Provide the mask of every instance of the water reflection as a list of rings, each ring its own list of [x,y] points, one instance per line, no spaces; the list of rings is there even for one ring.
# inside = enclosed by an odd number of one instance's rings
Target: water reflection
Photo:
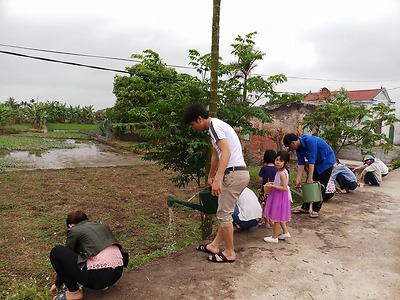
[[[5,168],[5,170],[32,169],[56,169],[82,167],[111,166],[115,166],[139,164],[143,164],[141,157],[130,152],[121,152],[112,147],[102,144],[91,142],[78,143],[73,140],[68,140],[69,143],[73,143],[75,147],[71,149],[54,149],[39,151],[0,151],[0,160]]]

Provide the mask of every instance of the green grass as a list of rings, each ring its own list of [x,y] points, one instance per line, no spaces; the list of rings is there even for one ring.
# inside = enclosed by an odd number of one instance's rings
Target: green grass
[[[31,137],[27,137],[16,135],[0,135],[0,149],[5,150],[16,151],[14,150],[35,151],[52,149],[56,148],[59,149],[70,149],[75,147],[73,144],[62,141],[58,141],[43,139],[38,139]]]
[[[32,125],[30,124],[24,123],[24,124],[6,125],[1,128],[2,129],[7,131],[18,132],[23,131],[27,131],[32,129]]]
[[[45,138],[56,139],[70,139],[85,140],[89,140],[92,138],[88,135],[84,134],[74,131],[50,131],[45,133],[33,132],[22,132],[18,134],[18,136],[25,137]]]
[[[90,131],[95,131],[97,127],[97,125],[95,124],[79,124],[71,123],[73,124],[67,123],[46,123],[47,130],[50,131],[62,130],[69,131],[77,131],[81,130]]]

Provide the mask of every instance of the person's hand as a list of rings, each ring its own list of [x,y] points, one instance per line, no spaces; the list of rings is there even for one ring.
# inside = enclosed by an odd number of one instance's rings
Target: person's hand
[[[58,288],[54,283],[50,288],[50,292],[53,294],[55,294],[57,292]]]
[[[301,188],[301,181],[299,180],[300,181],[296,181],[295,186],[295,188]]]
[[[307,178],[307,179],[306,183],[310,184],[313,183],[313,179],[311,178]]]
[[[211,185],[211,193],[213,196],[217,196],[221,194],[221,180],[216,180],[214,179]]]

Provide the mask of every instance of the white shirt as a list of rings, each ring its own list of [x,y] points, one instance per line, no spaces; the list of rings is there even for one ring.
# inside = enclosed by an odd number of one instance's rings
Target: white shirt
[[[238,199],[237,203],[236,203],[239,209],[239,213],[238,216],[241,221],[247,221],[255,219],[260,219],[262,216],[262,209],[257,197],[255,193],[250,189],[246,187],[241,194]]]
[[[232,127],[228,124],[216,118],[212,118],[211,121],[209,131],[213,146],[218,153],[219,158],[221,158],[221,152],[216,142],[222,139],[226,139],[228,143],[230,150],[231,154],[229,162],[227,166],[228,167],[246,166],[243,155],[242,151],[242,147],[239,139],[236,133]]]
[[[389,170],[387,166],[384,163],[384,162],[377,158],[375,158],[375,162],[378,164],[381,171],[381,174],[384,175],[388,174]]]

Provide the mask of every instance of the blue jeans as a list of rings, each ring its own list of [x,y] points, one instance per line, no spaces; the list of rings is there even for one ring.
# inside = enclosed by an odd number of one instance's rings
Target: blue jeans
[[[338,183],[341,189],[355,190],[357,186],[357,183],[355,182],[351,182],[347,180],[346,179],[343,174],[338,174],[336,178],[336,180]]]
[[[249,229],[258,225],[258,221],[257,219],[253,219],[248,221],[241,221],[238,216],[239,214],[239,209],[237,205],[235,205],[234,213],[232,215],[234,225],[235,224],[239,226],[240,228],[245,229]]]

